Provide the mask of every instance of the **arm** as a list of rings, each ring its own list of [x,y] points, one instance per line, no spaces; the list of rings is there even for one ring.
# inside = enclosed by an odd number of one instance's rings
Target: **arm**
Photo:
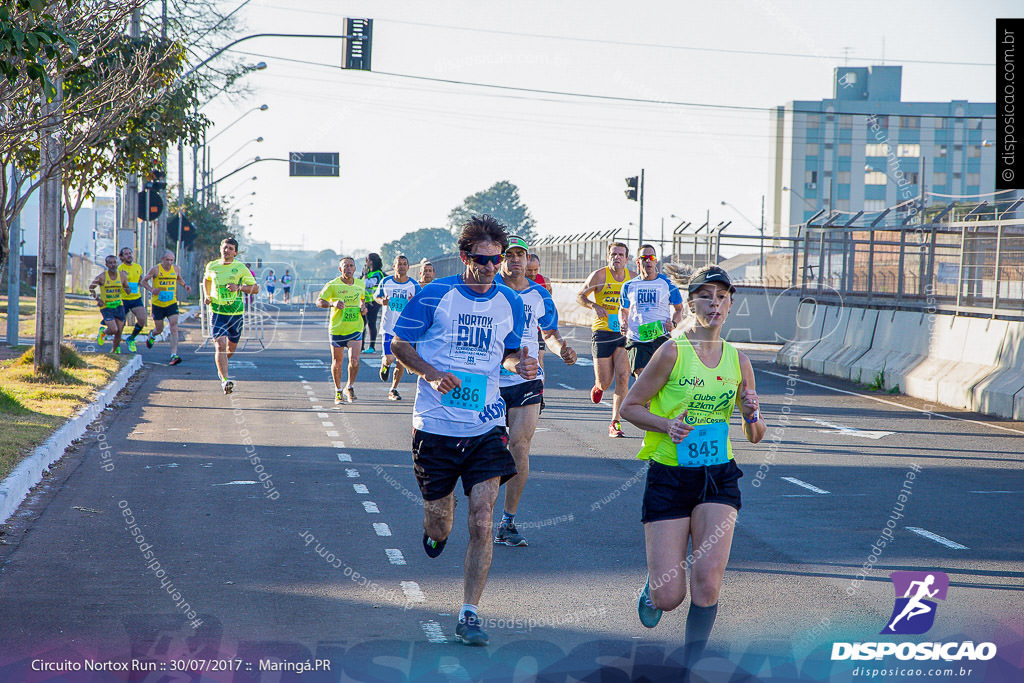
[[[559,354],[565,364],[570,365],[574,365],[578,357],[576,353],[564,340],[557,329],[543,331],[545,342],[548,347]]]
[[[684,304],[673,304],[672,307],[673,311],[670,322],[670,326],[668,327],[667,331],[671,332],[676,326],[680,324],[684,316]]]
[[[578,304],[586,308],[591,308],[600,317],[607,317],[608,313],[605,309],[594,301],[588,298],[591,293],[597,291],[603,286],[603,282],[599,282],[599,278],[601,274],[600,269],[591,273],[584,285],[578,293],[576,299]]]
[[[122,289],[126,294],[130,294],[130,290],[128,281],[126,273],[124,271],[120,271],[120,278]]]
[[[191,294],[192,292],[190,285],[185,281],[181,275],[180,269],[178,266],[174,266],[176,272],[177,278],[177,282],[178,282],[185,287],[187,294]]]
[[[756,444],[763,438],[767,431],[767,426],[760,414],[758,397],[756,393],[754,373],[749,359],[742,353],[738,352],[742,379],[737,394],[737,403],[743,416],[743,433],[749,442]]]
[[[680,443],[692,429],[685,421],[686,411],[672,419],[658,416],[650,412],[648,405],[653,398],[668,381],[676,360],[676,345],[672,343],[665,343],[657,350],[649,363],[634,384],[629,390],[621,406],[621,416],[639,428],[649,431],[658,431],[669,435],[674,443]]]
[[[528,355],[528,350],[525,346],[518,349],[506,349],[502,362],[502,366],[507,370],[524,378],[529,380],[536,379],[538,373],[539,363],[537,358],[533,358]]]
[[[155,277],[157,268],[155,265],[140,281],[140,287],[148,291],[151,295],[155,295],[155,292],[152,286],[149,285],[148,282]]]
[[[102,305],[101,299],[96,292],[96,288],[102,285],[102,279],[104,276],[105,270],[91,282],[88,288],[90,294],[96,301],[98,305]]]
[[[414,346],[396,336],[392,339],[391,348],[394,355],[408,370],[425,379],[439,393],[444,394],[453,389],[461,386],[461,381],[451,373],[439,371],[420,357]]]
[[[203,304],[205,305],[209,305],[211,301],[212,274],[207,270],[204,275],[203,286],[204,291]]]

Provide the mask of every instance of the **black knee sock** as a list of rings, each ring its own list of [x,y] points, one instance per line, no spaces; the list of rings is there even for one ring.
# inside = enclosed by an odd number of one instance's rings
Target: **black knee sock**
[[[717,604],[705,607],[701,607],[691,603],[687,618],[684,645],[684,665],[687,669],[691,668],[702,656],[715,621],[717,613]]]
[[[129,337],[129,340],[134,340],[141,332],[143,328],[140,324],[135,324],[132,332]]]

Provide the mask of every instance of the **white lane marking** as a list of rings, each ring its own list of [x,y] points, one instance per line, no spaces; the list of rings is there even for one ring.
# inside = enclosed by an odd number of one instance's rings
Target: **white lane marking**
[[[308,396],[308,400],[311,402],[315,403],[318,399],[314,396],[310,395],[312,396]]]
[[[855,437],[874,439],[876,440],[895,433],[891,431],[862,430],[810,417],[801,417],[801,419],[830,428],[825,430],[817,430],[820,432],[829,433],[833,430],[839,431],[842,434]]]
[[[578,356],[576,363],[576,365],[587,367],[592,367],[594,363],[592,359],[582,356]]]
[[[384,550],[391,564],[396,565],[406,565],[407,563],[400,549],[389,548]]]
[[[328,413],[324,413],[320,412],[322,413],[317,413],[317,417],[322,419],[330,417]]]
[[[339,462],[352,462],[351,454],[345,453],[338,453],[337,455]]]
[[[367,364],[368,366],[379,369],[381,365],[382,361],[380,356],[373,356],[369,357],[365,356],[360,356],[360,361]]]
[[[327,431],[326,432],[326,436],[332,438],[340,436],[338,431],[330,430]]]
[[[300,375],[298,375],[299,379],[305,382],[304,376]]]
[[[146,464],[145,469],[156,468],[178,468],[180,465],[176,463],[168,463],[170,464],[158,465],[151,466]]]
[[[997,490],[988,491],[978,490],[973,490],[968,493],[979,494],[1006,494],[1021,493],[1021,491]]]
[[[781,494],[781,497],[808,497],[813,498],[818,496],[820,494]],[[855,493],[851,494],[829,494],[831,495],[835,495],[838,497],[864,497],[870,495],[866,493]]]
[[[420,603],[425,602],[425,597],[417,583],[413,581],[402,581],[400,584],[408,603]]]
[[[352,468],[347,468],[346,473],[348,478],[360,478],[359,470]]]
[[[361,494],[368,494],[369,492],[367,486],[363,484],[353,484],[353,487],[356,493]]]
[[[344,442],[340,441],[336,441],[332,442],[332,447],[340,449],[346,448]]]
[[[322,426],[325,427],[333,427],[335,426],[333,422],[324,420],[323,422],[322,420]],[[328,415],[324,415],[325,418]]]
[[[818,494],[827,494],[831,492],[821,489],[808,483],[793,477],[781,477],[782,479]]]
[[[965,550],[969,547],[960,544],[921,528],[908,526],[906,529],[923,537],[947,547],[951,549],[960,550]]]
[[[420,622],[420,624],[429,642],[437,644],[442,643],[447,643],[449,639],[445,636],[440,624],[437,621],[431,620]]]
[[[318,405],[311,406],[311,409],[316,410],[322,410],[323,408],[324,407],[319,405]]]
[[[613,407],[612,404],[604,400],[602,400],[601,399],[600,404],[610,407]]]
[[[547,432],[551,430],[549,428],[539,427],[538,427],[536,429],[535,427],[535,432]]]
[[[391,531],[389,527],[386,523],[374,523],[373,527],[375,531],[378,536],[390,536],[392,535]]]
[[[376,503],[371,501],[363,501],[362,503],[365,512],[372,514],[376,514],[380,512],[378,508]]]
[[[234,368],[239,369],[245,368],[246,369],[255,369],[256,367],[255,363],[251,361],[247,360],[234,360],[230,363]]]
[[[798,378],[792,378],[799,382],[840,393],[867,399],[906,410],[914,411],[946,419],[972,423],[1017,434],[1024,434],[1021,430],[1012,429],[1001,425],[982,422],[977,420],[956,417],[901,404],[874,396],[840,389]],[[760,372],[786,379],[792,379],[787,375],[762,369]]]
[[[256,481],[244,480],[231,481],[231,482],[211,484],[214,486],[219,486],[242,485],[253,485],[258,483]]]
[[[575,388],[563,383],[559,383],[558,385],[563,388],[571,391],[575,391],[576,389]]]

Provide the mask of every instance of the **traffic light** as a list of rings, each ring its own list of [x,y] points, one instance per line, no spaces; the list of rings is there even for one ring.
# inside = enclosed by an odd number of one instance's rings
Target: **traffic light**
[[[188,218],[180,215],[173,215],[168,217],[167,228],[167,237],[169,241],[177,241],[179,237],[179,222],[180,224],[180,234],[181,242],[183,247],[190,247],[194,241],[196,232],[193,224]]]
[[[630,200],[637,201],[638,199],[639,176],[636,176],[626,178],[627,189],[625,191],[625,196]]]
[[[344,30],[345,36],[342,40],[343,64],[344,69],[362,70],[371,71],[371,51],[373,20],[360,18],[346,18],[344,22]]]
[[[148,221],[156,220],[161,213],[164,207],[163,197],[154,189],[140,191],[138,194],[138,219]]]

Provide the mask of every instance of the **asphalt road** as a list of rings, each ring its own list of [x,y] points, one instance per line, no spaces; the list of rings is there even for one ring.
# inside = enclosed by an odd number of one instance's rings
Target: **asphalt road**
[[[454,643],[466,539],[464,500],[445,553],[431,561],[420,546],[422,507],[409,453],[414,384],[404,379],[402,402],[390,402],[377,375],[378,360],[363,357],[355,404],[334,407],[323,311],[291,309],[268,314],[264,349],[253,343],[232,362],[237,392],[227,397],[220,390],[209,346],[197,349],[194,323],[179,367],[164,366],[167,347],[144,351],[145,369],[23,506],[0,539],[0,680],[299,680],[296,673],[263,670],[279,660],[322,667],[301,680],[532,680],[676,680],[686,609],[667,614],[653,631],[639,625],[634,605],[646,573],[640,512],[644,466],[635,457],[641,434],[628,424],[626,440],[605,436],[611,408],[590,403],[589,330],[565,330],[584,362],[570,368],[548,353],[545,410],[533,443],[530,479],[516,520],[528,548],[498,546],[480,611],[492,641],[486,649]],[[851,670],[864,662],[829,661],[834,642],[878,641],[894,605],[893,570],[945,571],[951,584],[928,635],[896,637],[915,642],[992,641],[999,654],[989,662],[970,662],[971,674],[930,676],[927,680],[1020,680],[1024,605],[1023,425],[943,410],[772,364],[772,348],[748,348],[770,433],[760,445],[750,445],[732,428],[744,500],[712,640],[696,673],[710,680],[858,680]],[[98,673],[52,671],[64,661],[92,665],[134,660],[156,672]]]

